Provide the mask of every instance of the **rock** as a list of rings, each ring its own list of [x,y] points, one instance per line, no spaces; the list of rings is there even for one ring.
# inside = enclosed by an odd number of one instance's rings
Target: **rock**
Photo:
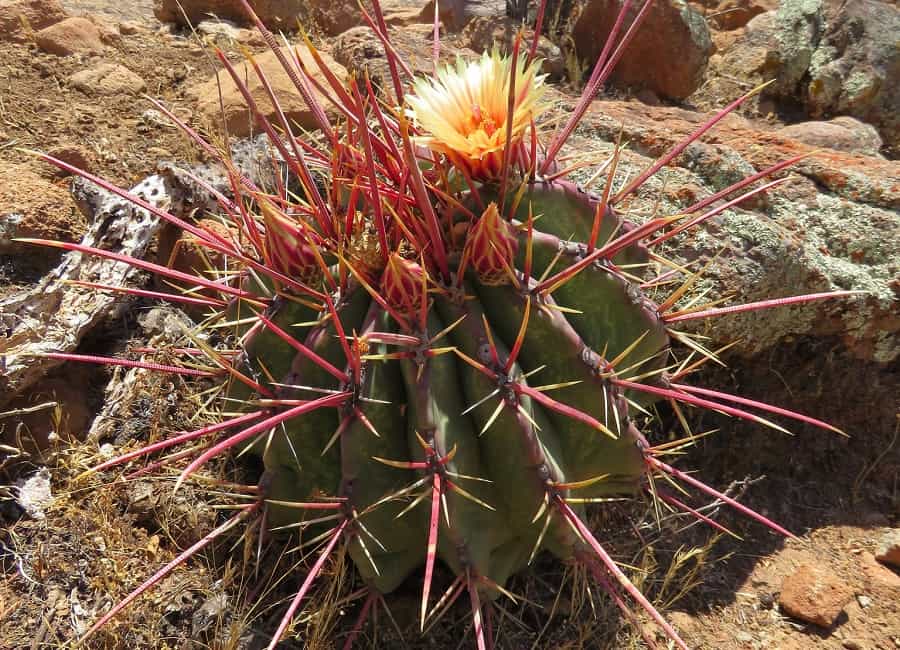
[[[864,552],[860,554],[860,562],[862,566],[862,572],[866,580],[867,588],[879,591],[887,590],[896,594],[896,598],[900,599],[900,575],[881,564],[876,560],[875,556],[868,552]]]
[[[47,449],[56,441],[63,440],[82,439],[94,415],[90,407],[92,399],[90,393],[96,386],[95,376],[98,369],[79,364],[83,367],[72,366],[63,368],[42,379],[39,387],[25,392],[4,406],[2,410],[25,409],[50,402],[55,402],[58,406],[36,410],[19,416],[16,420],[24,425],[29,434],[27,444],[35,449]],[[12,432],[8,427],[2,439],[8,439]]]
[[[346,68],[348,72],[362,78],[363,74],[368,74],[377,92],[383,93],[393,88],[383,47],[369,27],[354,27],[335,39],[332,51],[335,60]],[[402,53],[405,60],[415,75],[430,75],[434,72],[431,51],[432,27],[425,24],[411,24],[400,28],[388,28],[392,45]],[[457,56],[468,59],[476,56],[474,52],[464,47],[458,48],[446,43],[441,43],[440,62],[444,64],[455,62]]]
[[[82,17],[70,17],[38,31],[35,35],[35,41],[40,49],[46,52],[60,56],[67,56],[78,53],[101,53],[104,48],[99,28],[91,21]]]
[[[241,27],[231,21],[219,19],[203,21],[196,26],[197,31],[204,36],[204,42],[235,42],[255,46],[267,46],[264,38],[255,27]]]
[[[358,6],[355,2],[345,2],[330,0],[308,0],[304,7],[305,21],[314,26],[317,31],[326,36],[337,36],[354,27],[364,24],[364,20]]]
[[[325,36],[336,36],[365,22],[356,2],[344,0],[251,0],[251,4],[262,21],[270,30],[296,30],[299,21],[306,29]],[[183,6],[189,21],[194,25],[225,20],[240,26],[253,28],[254,24],[246,14],[240,0],[155,0],[154,13],[160,21],[187,26],[179,5]],[[387,25],[423,21],[422,0],[381,0],[381,5]],[[432,18],[430,13],[427,22],[431,22]]]
[[[122,32],[120,31],[119,24],[105,16],[96,14],[88,14],[83,17],[90,21],[95,26],[99,33],[101,42],[107,45],[117,46],[121,44],[122,40]]]
[[[497,20],[505,20],[507,0],[443,0],[438,3],[439,19],[444,27],[451,31],[460,31],[472,20],[478,17]],[[432,23],[435,9],[434,0],[430,0],[420,12],[420,18],[423,22]]]
[[[158,20],[181,25],[196,24],[211,18],[228,19],[240,25],[253,25],[239,0],[154,0],[153,11]],[[305,4],[305,0],[251,0],[250,4],[264,24],[271,29],[291,30],[296,28],[297,20],[302,18],[302,12]]]
[[[210,19],[202,21],[196,25],[196,31],[205,36],[221,37],[232,40],[237,40],[240,28],[232,21],[220,19]]]
[[[87,69],[78,71],[68,78],[69,85],[89,95],[139,94],[145,90],[146,84],[142,78],[124,66],[116,63],[106,62],[101,62]]]
[[[504,55],[510,52],[520,26],[517,22],[511,19],[499,19],[477,16],[470,20],[460,35],[458,43],[462,46],[470,49],[477,53],[488,52],[497,47]],[[565,58],[560,48],[542,35],[538,40],[537,57],[543,60],[542,72],[557,79],[565,77]],[[523,38],[523,49],[527,50],[531,43],[534,35],[533,30],[526,28]]]
[[[16,501],[31,519],[42,520],[46,516],[44,510],[52,504],[51,477],[50,472],[46,467],[42,467],[34,474],[27,479],[19,482],[16,487]]]
[[[91,171],[91,153],[83,146],[75,144],[64,144],[55,146],[48,151],[49,155],[62,161],[86,171]],[[69,176],[69,173],[54,166],[53,165],[54,174],[62,176]]]
[[[730,32],[715,32],[715,42],[717,53],[711,56],[706,74],[706,82],[701,90],[697,91],[689,100],[692,104],[706,108],[726,104],[756,85],[769,80],[774,74],[774,52],[777,48],[774,37],[775,11],[769,11],[756,16],[743,28]]]
[[[727,318],[694,323],[697,331],[713,338],[707,344],[716,347],[741,338],[741,355],[751,359],[793,337],[838,336],[855,357],[884,364],[900,359],[900,286],[897,282],[900,256],[900,163],[832,150],[815,151],[813,147],[785,137],[738,116],[728,116],[700,142],[692,144],[668,169],[669,185],[684,190],[666,197],[660,212],[670,215],[754,172],[799,155],[814,153],[791,168],[790,180],[754,205],[744,205],[706,223],[692,237],[674,238],[662,253],[683,264],[720,256],[705,275],[710,291],[705,300],[740,295],[743,303],[779,296],[843,289],[861,290],[866,294],[850,298],[812,302],[790,308],[731,315]],[[582,125],[592,141],[572,143],[579,148],[596,147],[597,138],[614,143],[621,133],[638,155],[620,160],[620,173],[637,175],[656,158],[708,120],[711,115],[670,107],[651,107],[636,102],[594,101]],[[657,178],[622,208],[653,210],[651,195],[657,196],[663,184]]]
[[[336,62],[345,67],[348,72],[362,78],[367,75],[377,90],[383,89],[390,85],[390,73],[384,48],[372,29],[366,26],[359,26],[348,30],[335,39],[332,49],[332,54]]]
[[[197,244],[194,235],[184,233],[173,226],[167,225],[160,234],[158,248],[158,263],[186,273],[209,273],[210,269],[221,270],[227,269],[224,255]],[[229,240],[237,240],[235,229],[220,222],[212,219],[199,219],[197,226]],[[174,281],[158,279],[158,285],[164,291],[170,288]]]
[[[25,165],[16,165],[0,162],[0,254],[20,254],[39,257],[43,255],[55,257],[57,253],[46,248],[42,248],[10,241],[15,238],[38,238],[67,241],[75,241],[80,239],[86,227],[85,221],[70,198],[67,190],[45,179]]]
[[[794,124],[779,129],[778,133],[803,143],[817,147],[825,147],[836,150],[873,156],[880,156],[879,151],[883,143],[877,131],[874,127],[847,116],[842,116],[826,122],[820,121],[813,121]]]
[[[307,0],[304,5],[305,22],[314,27],[317,32],[327,36],[338,36],[354,28],[367,25],[356,2],[350,1],[318,0]],[[430,3],[423,8],[423,0],[380,0],[380,6],[387,26],[402,26],[419,23],[433,25],[434,4]],[[491,3],[460,0],[442,0],[440,4],[442,18],[446,27],[449,21],[455,25],[459,20],[454,14],[457,5],[464,8],[463,13],[468,17],[480,15],[503,15],[503,3],[495,0]],[[499,14],[488,12],[484,7],[490,4],[501,10]]]
[[[68,15],[63,8],[59,0],[0,0],[0,41],[23,42],[29,40],[29,31],[40,30],[65,19]]]
[[[223,117],[225,127],[232,136],[243,137],[259,130],[240,92],[227,72],[221,71],[213,77],[188,89],[187,94],[196,100],[198,113],[210,124],[221,124]],[[266,77],[288,121],[305,129],[318,129],[310,109],[273,52],[268,51],[256,58],[256,62]],[[245,62],[236,66],[239,77],[245,80],[254,101],[269,120],[277,125],[277,116],[266,91],[253,68]],[[318,65],[304,48],[298,49],[308,71],[328,88],[328,83],[318,71]],[[346,77],[346,70],[326,53],[322,52],[323,61],[341,81]],[[333,115],[333,107],[317,92],[318,100],[326,111]],[[283,50],[289,58],[293,55],[288,50]]]
[[[144,26],[140,23],[136,21],[123,21],[119,23],[118,29],[121,35],[128,36],[137,34],[145,30]]]
[[[703,18],[685,3],[677,3],[673,0],[658,0],[652,4],[637,34],[616,66],[611,78],[613,83],[653,90],[658,96],[674,99],[684,99],[700,86],[713,47],[708,28]],[[613,27],[623,0],[585,0],[579,4],[582,8],[564,29],[571,32],[575,53],[588,71],[592,69]],[[623,35],[633,20],[642,3],[632,3],[619,36]],[[548,11],[551,16],[565,0],[554,0],[549,3]]]
[[[892,566],[896,568],[900,568],[900,529],[895,528],[886,532],[880,540],[875,556],[878,561]]]
[[[784,580],[779,598],[779,604],[783,611],[792,617],[827,628],[833,625],[853,595],[853,589],[841,582],[839,578],[825,568],[803,565]]]
[[[734,30],[743,27],[754,17],[768,11],[775,10],[778,5],[778,0],[714,0],[703,3],[709,10],[708,17],[719,30]]]
[[[900,151],[900,85],[896,81],[900,76],[900,50],[897,46],[897,35],[900,31],[900,9],[896,4],[874,0],[790,0],[783,2],[776,13],[773,29],[774,48],[770,68],[771,76],[778,80],[770,92],[781,99],[801,103],[809,115],[815,118],[841,114],[854,116],[877,127],[889,149],[895,152]]]

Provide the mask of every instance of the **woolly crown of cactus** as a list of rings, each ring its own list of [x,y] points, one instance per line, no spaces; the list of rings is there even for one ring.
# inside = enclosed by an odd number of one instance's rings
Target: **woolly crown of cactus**
[[[694,337],[676,329],[679,323],[845,295],[842,291],[731,305],[680,303],[696,275],[657,303],[644,292],[675,275],[650,250],[784,180],[753,184],[793,163],[787,160],[701,200],[674,216],[646,216],[630,224],[617,211],[636,189],[753,93],[739,99],[615,193],[611,192],[621,149],[615,148],[600,195],[582,191],[555,169],[558,155],[645,16],[652,0],[643,2],[630,29],[620,35],[629,3],[625,3],[577,106],[562,129],[548,140],[535,123],[544,107],[535,46],[517,39],[508,58],[494,52],[416,81],[393,49],[378,1],[366,18],[387,51],[394,93],[410,110],[388,111],[367,82],[341,83],[310,45],[324,82],[316,81],[281,50],[244,1],[323,131],[322,145],[302,140],[279,109],[272,123],[260,114],[244,80],[222,51],[217,54],[281,158],[279,163],[300,189],[260,187],[160,103],[154,104],[228,169],[234,196],[216,194],[227,235],[184,220],[49,155],[44,159],[93,181],[185,231],[196,244],[226,260],[228,272],[193,274],[83,244],[41,243],[124,262],[186,287],[168,294],[94,285],[205,310],[179,361],[160,365],[149,351],[139,359],[53,354],[54,358],[117,365],[192,379],[218,378],[218,393],[204,392],[205,404],[219,403],[215,422],[127,452],[92,469],[98,472],[187,444],[149,465],[178,467],[178,487],[219,455],[244,451],[259,457],[265,469],[257,484],[241,488],[254,498],[103,615],[86,634],[93,634],[145,591],[224,532],[254,517],[271,527],[301,531],[303,547],[317,549],[268,647],[284,638],[331,557],[346,552],[358,571],[364,599],[347,644],[353,643],[374,607],[416,571],[423,570],[419,629],[464,594],[471,605],[474,640],[480,649],[493,644],[492,613],[499,598],[514,598],[506,583],[544,551],[584,568],[631,619],[630,600],[641,606],[678,648],[687,645],[622,571],[587,522],[587,510],[611,500],[642,496],[726,529],[667,491],[657,477],[722,501],[784,535],[791,533],[662,459],[696,438],[656,444],[639,430],[657,402],[703,408],[784,430],[761,413],[837,431],[812,417],[686,382],[713,355]],[[433,598],[438,560],[453,577],[440,598]],[[215,348],[203,335],[213,327],[237,348]],[[333,124],[312,87],[340,112],[341,124]],[[535,32],[539,35],[546,2],[541,2]]]

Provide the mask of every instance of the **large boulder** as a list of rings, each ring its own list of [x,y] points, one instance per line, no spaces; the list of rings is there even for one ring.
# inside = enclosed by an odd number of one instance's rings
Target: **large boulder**
[[[711,350],[740,338],[740,355],[758,360],[787,340],[837,338],[854,357],[881,365],[900,361],[900,211],[900,163],[876,157],[814,147],[734,114],[726,118],[700,142],[693,143],[666,170],[665,175],[654,178],[621,208],[639,214],[677,214],[702,198],[758,171],[796,155],[809,156],[791,168],[789,182],[754,201],[715,217],[690,234],[681,234],[656,251],[678,264],[700,267],[715,258],[702,279],[703,303],[738,295],[743,303],[774,297],[843,289],[860,291],[859,295],[839,300],[822,300],[787,308],[730,315],[722,318],[683,322],[683,326],[711,338],[703,343]],[[640,102],[594,101],[582,125],[590,140],[576,134],[570,145],[575,152],[598,147],[598,141],[614,142],[619,138],[629,142],[629,151],[621,157],[618,169],[622,177],[634,176],[709,119],[712,115],[673,107],[649,107]]]
[[[269,29],[294,30],[300,23],[306,29],[321,35],[331,37],[336,36],[354,27],[365,24],[362,13],[357,3],[353,0],[251,0],[251,4],[259,17]],[[160,21],[182,24],[195,24],[213,18],[228,20],[242,26],[253,26],[240,0],[155,0],[154,11]],[[424,14],[422,7],[424,0],[381,0],[381,6],[386,22],[390,23],[416,21]]]
[[[700,86],[713,46],[705,20],[685,3],[672,0],[659,0],[653,2],[639,31],[619,62],[611,78],[614,83],[652,91],[658,96],[675,99],[684,99]],[[611,32],[624,0],[552,0],[548,10],[553,16],[557,8],[564,10],[566,4],[572,3],[572,19],[567,27],[577,56],[587,70],[591,69]],[[631,6],[619,36],[623,35],[632,22],[643,3],[634,2]]]
[[[900,32],[900,9],[896,4],[874,0],[783,0],[777,11],[759,15],[748,24],[746,31],[729,48],[713,61],[710,76],[742,80],[751,84],[776,80],[764,93],[778,109],[787,113],[801,111],[816,120],[841,115],[849,115],[875,126],[883,139],[886,153],[896,155],[900,152],[900,48],[896,37]],[[723,95],[714,88],[707,88],[713,95]]]
[[[196,100],[198,112],[208,123],[215,125],[221,124],[224,117],[224,125],[231,136],[243,137],[260,131],[242,95],[227,71],[220,71],[208,80],[190,88],[187,93]],[[267,79],[288,121],[304,129],[314,129],[318,126],[309,107],[273,52],[267,51],[254,59]],[[277,115],[266,90],[253,68],[245,62],[236,66],[239,77],[246,82],[251,96],[258,107],[273,124],[277,124]],[[308,71],[327,87],[328,83],[318,72],[319,68],[307,50],[301,47],[298,51]],[[320,55],[332,73],[342,80],[346,77],[346,69],[324,52]],[[313,91],[326,112],[334,110],[324,97]],[[289,59],[294,55],[288,50],[282,49]]]
[[[356,2],[336,2],[332,0],[308,0],[303,4],[304,19],[316,32],[326,36],[338,36],[348,30],[367,24]],[[386,25],[402,25],[425,22],[431,24],[434,20],[434,4],[429,5],[432,13],[428,13],[428,7],[422,8],[424,0],[381,0],[380,4]],[[443,10],[446,1],[440,3]]]

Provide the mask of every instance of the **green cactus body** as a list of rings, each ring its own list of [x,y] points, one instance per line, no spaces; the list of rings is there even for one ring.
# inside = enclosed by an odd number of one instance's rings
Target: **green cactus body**
[[[383,593],[391,591],[412,571],[424,562],[425,546],[421,540],[421,531],[425,526],[423,509],[419,507],[403,513],[408,501],[398,498],[381,501],[399,492],[417,478],[414,472],[387,465],[374,459],[378,458],[389,460],[407,458],[406,421],[403,412],[405,398],[399,364],[370,361],[364,364],[358,402],[354,404],[368,420],[368,425],[353,412],[348,413],[340,431],[340,448],[342,471],[341,495],[347,498],[351,511],[357,513],[358,529],[350,544],[349,552],[361,575]],[[388,315],[373,304],[360,334],[390,328]],[[387,352],[387,347],[381,344],[369,349],[374,354]]]
[[[428,534],[428,496],[406,513],[415,496],[430,490],[432,469],[403,469],[395,463],[428,463],[424,440],[438,458],[452,456],[439,470],[444,473],[437,555],[456,573],[482,575],[501,586],[541,548],[567,559],[579,543],[570,526],[556,513],[537,516],[548,498],[548,485],[587,483],[574,489],[561,488],[561,495],[595,498],[633,493],[646,469],[640,439],[621,393],[602,376],[607,370],[597,350],[607,350],[607,358],[621,353],[646,331],[650,333],[622,360],[622,368],[657,355],[669,342],[659,319],[631,282],[613,269],[593,264],[555,293],[580,313],[559,311],[552,297],[529,297],[511,284],[484,284],[473,272],[463,287],[448,287],[431,300],[426,331],[404,330],[359,287],[337,302],[337,313],[347,336],[386,332],[418,337],[422,342],[455,322],[445,340],[421,344],[402,359],[381,359],[391,348],[381,342],[371,345],[354,406],[369,420],[365,422],[349,407],[320,409],[285,423],[264,440],[264,462],[269,474],[269,499],[303,503],[319,497],[346,497],[345,511],[358,522],[348,550],[363,577],[381,592],[390,591],[423,562]],[[281,377],[271,391],[295,399],[314,399],[311,389],[339,391],[344,388],[330,373],[263,326],[247,342],[245,368],[264,384],[266,376]],[[548,215],[538,225],[557,220],[564,224],[553,230],[588,237],[596,198],[561,184],[541,183],[524,194],[533,212]],[[330,315],[323,309],[318,322],[308,326],[298,340],[334,366],[352,373]],[[561,249],[568,265],[566,245],[557,235],[534,230],[532,276],[540,276]],[[282,299],[270,307],[269,320],[285,330],[315,315],[306,304]],[[512,387],[515,383],[537,387],[559,384],[560,388],[547,392],[556,402],[589,415],[593,424],[551,409]],[[505,372],[494,360],[504,366],[522,325],[526,299],[533,302],[518,360]],[[450,347],[499,373],[493,380],[450,351],[427,356],[429,349]],[[272,520],[281,525],[300,522],[305,516],[288,507],[272,506]],[[606,237],[620,227],[611,210],[604,219]],[[521,274],[525,244],[522,228],[516,266]],[[620,256],[640,260],[643,251],[632,245]],[[403,488],[425,478],[416,491],[403,494]],[[487,597],[496,597],[497,590],[485,589]]]

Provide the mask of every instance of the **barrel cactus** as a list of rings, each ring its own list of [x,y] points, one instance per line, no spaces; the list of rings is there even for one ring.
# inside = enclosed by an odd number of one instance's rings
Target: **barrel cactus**
[[[662,474],[724,501],[787,535],[785,530],[664,462],[637,426],[657,401],[701,407],[773,426],[759,411],[833,428],[813,418],[683,382],[696,363],[673,363],[671,345],[678,322],[826,297],[813,295],[741,305],[677,307],[683,288],[657,304],[645,292],[652,247],[772,185],[744,189],[784,164],[736,184],[675,216],[628,223],[615,206],[717,121],[724,112],[620,191],[612,192],[617,150],[602,195],[587,193],[569,181],[557,161],[558,153],[638,26],[649,1],[623,39],[614,32],[568,124],[549,140],[536,125],[543,109],[543,82],[533,48],[519,38],[508,57],[491,52],[415,81],[390,45],[377,1],[368,22],[384,42],[392,72],[393,102],[383,102],[367,79],[338,80],[323,66],[328,85],[317,88],[340,114],[339,125],[328,117],[299,58],[282,62],[310,106],[323,135],[317,142],[303,140],[279,111],[275,124],[265,120],[228,58],[219,55],[271,142],[291,182],[260,188],[220,156],[231,174],[234,196],[217,195],[226,229],[208,229],[154,209],[222,262],[219,275],[210,278],[138,260],[124,260],[192,288],[170,298],[206,308],[205,321],[231,332],[228,355],[199,343],[183,362],[156,370],[221,376],[222,421],[107,461],[98,470],[206,436],[209,444],[181,470],[180,483],[218,454],[243,451],[262,459],[258,498],[167,566],[99,620],[89,634],[224,529],[263,514],[268,527],[301,528],[305,542],[322,548],[283,618],[270,647],[281,639],[330,555],[345,546],[372,599],[392,591],[412,573],[424,570],[419,621],[423,627],[435,602],[469,596],[478,648],[492,644],[486,609],[507,593],[506,582],[544,551],[585,567],[617,601],[636,600],[679,648],[684,642],[620,570],[586,523],[585,511],[605,501],[651,491],[651,477]],[[432,591],[432,576],[439,559],[457,578],[440,600]],[[86,254],[110,255],[79,244],[57,244]],[[668,503],[691,512],[690,507],[669,496]],[[128,193],[74,170],[126,197]]]

